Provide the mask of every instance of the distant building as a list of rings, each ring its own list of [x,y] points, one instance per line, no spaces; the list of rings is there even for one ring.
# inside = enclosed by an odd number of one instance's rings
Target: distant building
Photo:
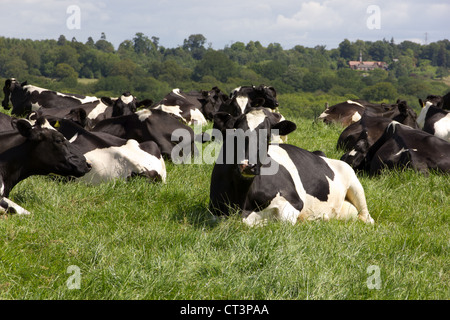
[[[388,66],[389,65],[385,62],[377,61],[363,61],[362,58],[362,54],[360,51],[360,56],[359,61],[349,61],[349,65],[352,70],[356,70],[369,71],[376,69],[382,69],[387,70]]]

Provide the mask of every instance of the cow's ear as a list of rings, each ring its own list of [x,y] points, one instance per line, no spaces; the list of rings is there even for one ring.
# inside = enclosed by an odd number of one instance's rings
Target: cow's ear
[[[265,101],[265,99],[261,97],[260,98],[256,98],[252,103],[252,107],[262,107],[264,105]]]
[[[100,100],[105,104],[110,106],[113,105],[113,100],[109,97],[101,97],[101,99]]]
[[[417,99],[419,100],[419,103],[422,109],[424,107],[424,103],[422,99],[421,98]]]
[[[271,129],[275,129],[279,130],[279,135],[286,135],[292,132],[297,128],[295,123],[291,121],[287,120],[282,120],[284,121],[279,122],[271,127],[273,128]]]
[[[30,138],[32,134],[32,125],[27,120],[23,120],[21,119],[16,122],[16,127],[20,134],[25,137],[28,138]]]
[[[153,100],[149,99],[144,99],[144,100],[137,102],[136,107],[139,108],[143,106],[147,108],[148,107],[149,107],[153,104]]]
[[[25,81],[21,83],[21,85],[22,87],[27,85],[27,81]]]
[[[214,128],[218,129],[223,132],[224,130],[233,128],[236,119],[230,114],[226,112],[217,112],[214,116]]]

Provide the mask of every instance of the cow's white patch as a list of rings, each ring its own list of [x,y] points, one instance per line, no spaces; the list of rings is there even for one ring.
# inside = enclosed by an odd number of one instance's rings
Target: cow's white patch
[[[434,127],[435,132],[434,135],[449,142],[450,142],[450,113],[448,113],[445,117],[435,122]]]
[[[318,118],[321,119],[322,119],[326,118],[329,114],[327,113],[328,109],[328,107],[325,111],[320,114]]]
[[[129,103],[133,102],[134,98],[135,97],[131,95],[127,96],[123,95],[119,98],[126,104],[130,104]]]
[[[250,131],[253,131],[265,120],[266,116],[263,110],[257,110],[250,112],[246,115],[247,123],[249,127]]]
[[[352,149],[348,154],[349,156],[353,156],[357,155],[357,151],[354,149]]]
[[[300,211],[296,209],[283,197],[278,192],[277,194],[266,208],[258,212],[254,212],[250,213],[250,215],[243,219],[243,222],[250,226],[265,225],[270,220],[278,220],[295,224],[299,215]]]
[[[73,137],[69,139],[70,144],[71,143],[75,142],[75,141],[78,137],[78,131]]]
[[[108,107],[108,105],[107,105],[101,101],[100,101],[98,105],[87,115],[87,118],[90,119],[94,120],[95,119],[100,115],[104,113]]]
[[[178,88],[173,89],[172,91],[175,95],[179,96],[184,99],[185,98],[181,93],[180,89]]]
[[[405,152],[407,152],[412,151],[417,152],[417,149],[408,149],[402,148],[400,151],[395,154],[394,155],[394,156],[398,156]]]
[[[361,118],[361,114],[360,116],[359,112],[355,112],[352,117],[352,119],[351,117],[352,122],[356,122],[360,120]]]
[[[207,121],[203,114],[199,109],[195,108],[190,110],[190,118],[191,118],[188,124],[195,124],[195,123],[200,125],[203,126],[207,124]]]
[[[146,119],[152,115],[151,111],[147,109],[142,109],[144,110],[140,110],[135,113],[138,115],[138,119],[142,122],[147,120]]]
[[[10,200],[8,198],[2,197],[1,200],[2,201],[6,202],[8,206],[8,208],[10,208],[14,209],[15,213],[19,215],[30,215],[31,213],[27,210]],[[0,210],[4,213],[6,211],[2,209],[0,206]]]
[[[244,114],[245,109],[248,103],[249,99],[248,97],[243,95],[240,95],[236,97],[236,101],[238,105],[241,110],[241,113]]]
[[[177,105],[173,106],[169,106],[162,104],[161,104],[157,106],[153,109],[156,109],[164,111],[164,112],[172,114],[180,118],[185,122],[187,122],[186,119],[183,118],[181,114],[182,112],[181,107]]]
[[[349,100],[347,100],[347,103],[349,104],[353,104],[363,107],[361,108],[366,108],[360,103],[355,101]]]
[[[164,183],[166,179],[166,169],[164,159],[156,157],[140,149],[139,144],[136,140],[130,139],[125,145],[118,147],[112,147],[93,150],[85,154],[87,161],[91,164],[92,168],[88,173],[79,179],[90,184],[97,184],[119,178],[127,178],[133,173],[143,173],[147,171],[156,171],[161,177]]]
[[[425,122],[426,116],[430,107],[433,104],[429,101],[427,101],[425,107],[424,105],[416,121],[418,125],[421,129],[423,129]]]
[[[57,96],[68,97],[78,100],[82,103],[84,103],[93,102],[98,100],[98,98],[93,96],[85,96],[84,98],[80,98],[75,96],[62,93],[58,92],[55,92]],[[45,91],[53,91],[48,89],[39,87],[32,85],[26,85],[22,87],[31,94],[33,91],[37,91],[40,94]],[[35,105],[35,108],[37,108],[37,105]]]

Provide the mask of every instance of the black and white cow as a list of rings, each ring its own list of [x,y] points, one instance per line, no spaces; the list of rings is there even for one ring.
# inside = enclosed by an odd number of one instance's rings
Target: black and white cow
[[[235,88],[230,94],[230,98],[237,96],[246,96],[248,99],[248,103],[250,107],[261,107],[268,108],[274,110],[278,109],[279,103],[277,97],[277,93],[274,87],[261,84],[259,87],[253,86],[243,86]]]
[[[198,150],[195,144],[196,137],[192,128],[181,122],[171,115],[161,110],[150,109],[144,109],[136,112],[135,114],[110,118],[101,121],[90,131],[95,132],[103,132],[111,134],[124,139],[133,139],[139,142],[149,141],[153,141],[157,144],[165,158],[173,160],[173,156],[179,159],[188,156],[184,151],[189,150],[190,155],[194,151],[193,155],[198,154]],[[174,135],[174,133],[179,133],[179,135]],[[202,137],[197,138],[202,140]]]
[[[89,172],[90,167],[82,153],[66,139],[63,135],[52,128],[45,119],[39,118],[33,127],[27,120],[19,119],[15,124],[17,129],[0,133],[0,212],[6,212],[28,214],[29,212],[8,199],[10,193],[16,184],[32,175],[47,175],[51,173],[64,176],[69,176],[80,177]]]
[[[177,117],[185,123],[189,125],[195,124],[206,125],[208,119],[212,120],[214,114],[217,110],[222,102],[224,97],[219,88],[215,87],[209,91],[199,91],[183,92],[178,88],[174,89],[159,102],[152,107],[152,109],[158,109],[171,114]]]
[[[443,96],[435,95],[428,95],[425,100],[424,102],[420,98],[419,100],[420,104],[423,108],[427,102],[430,102],[437,107],[442,109],[449,110],[450,110],[450,92],[449,92]]]
[[[396,105],[393,105],[393,109],[387,114],[383,116],[379,116],[375,112],[375,117],[371,111],[364,112],[360,120],[351,124],[344,129],[338,138],[337,147],[349,152],[355,145],[363,130],[367,131],[370,145],[377,140],[382,134],[389,123],[393,120],[419,130],[419,127],[417,121],[417,116],[414,110],[412,110],[405,102],[401,102]]]
[[[382,135],[374,144],[364,151],[365,156],[359,160],[359,167],[371,175],[379,174],[383,169],[406,168],[410,168],[426,174],[431,170],[435,170],[439,172],[450,173],[450,143],[433,135],[418,129],[414,129],[408,126],[392,121],[387,127]],[[362,142],[360,148],[364,148]]]
[[[10,109],[9,102],[11,102],[12,106],[11,114],[18,116],[28,115],[30,113],[41,108],[47,108],[76,107],[84,103],[92,102],[98,100],[98,98],[90,96],[84,96],[75,94],[61,93],[27,84],[27,82],[19,83],[16,79],[12,78],[13,79],[7,79],[3,88],[4,96],[4,100],[1,102],[3,107],[8,110]]]
[[[327,220],[332,218],[345,219],[357,217],[368,224],[374,222],[368,211],[364,191],[353,169],[344,162],[324,157],[316,152],[310,152],[292,145],[284,144],[276,145],[268,143],[271,131],[276,129],[282,136],[296,129],[295,123],[286,120],[273,124],[260,108],[255,108],[236,118],[226,113],[215,115],[223,125],[222,130],[224,143],[213,170],[211,178],[209,207],[212,213],[218,215],[227,215],[236,209],[242,212],[243,221],[249,225],[255,225],[274,219],[295,223],[305,220],[323,219]]]
[[[62,119],[58,121],[57,130],[62,133],[65,137],[83,153],[92,168],[91,171],[78,179],[90,184],[97,184],[116,179],[127,179],[134,176],[142,176],[148,178],[150,182],[158,181],[166,181],[166,169],[164,160],[156,143],[152,141],[148,141],[140,143],[132,139],[127,140],[102,132],[91,132],[86,130],[71,120]]]
[[[450,142],[450,111],[437,107],[431,102],[427,101],[425,105],[423,106],[421,111],[417,120],[419,127],[423,129],[424,131]]]
[[[376,104],[363,100],[350,100],[331,106],[327,106],[325,111],[317,119],[323,121],[326,123],[339,123],[345,127],[360,120],[363,114],[367,114],[370,116],[375,116],[384,117],[392,119],[400,114],[407,112],[408,113],[417,116],[412,108],[407,105],[406,101],[397,100],[395,104],[390,105],[386,104]]]
[[[274,111],[278,110],[279,103],[276,97],[276,92],[275,88],[263,85],[258,86],[260,87],[252,86],[242,86],[234,89],[230,94],[230,98],[223,101],[219,107],[218,112],[226,112],[233,116],[238,116],[243,114],[251,108],[263,107]]]
[[[174,89],[168,94],[158,103],[154,106],[152,106],[152,109],[162,110],[163,111],[172,114],[177,117],[184,122],[190,125],[195,123],[203,126],[207,124],[207,121],[205,117],[202,112],[202,104],[199,100],[200,97],[202,97],[201,93],[194,93],[196,94],[182,92],[179,88]]]
[[[99,122],[105,119],[118,116],[134,114],[140,106],[148,106],[153,102],[148,99],[139,102],[135,97],[128,92],[127,92],[116,98],[102,97],[101,99],[91,102],[82,104],[75,108],[71,107],[55,108],[42,108],[31,113],[28,119],[34,119],[43,116],[53,125],[58,120],[63,118],[73,120],[87,129],[91,129]]]

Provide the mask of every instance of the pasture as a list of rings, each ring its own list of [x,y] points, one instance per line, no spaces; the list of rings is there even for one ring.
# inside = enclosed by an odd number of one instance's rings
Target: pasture
[[[248,228],[235,214],[227,219],[215,219],[208,211],[209,184],[213,164],[177,164],[167,163],[167,183],[150,184],[141,178],[92,186],[45,177],[31,177],[16,186],[10,196],[12,200],[32,212],[31,216],[0,216],[0,299],[194,299],[255,299],[259,300],[350,299],[448,299],[450,278],[449,255],[450,177],[433,173],[426,177],[410,170],[388,171],[377,177],[359,176],[365,190],[370,214],[375,220],[375,225],[367,225],[359,221],[313,221],[295,225],[274,222],[262,227]],[[288,142],[311,151],[320,149],[332,158],[339,158],[343,153],[335,148],[342,127],[317,123],[310,119],[288,117],[299,126],[289,137]]]

